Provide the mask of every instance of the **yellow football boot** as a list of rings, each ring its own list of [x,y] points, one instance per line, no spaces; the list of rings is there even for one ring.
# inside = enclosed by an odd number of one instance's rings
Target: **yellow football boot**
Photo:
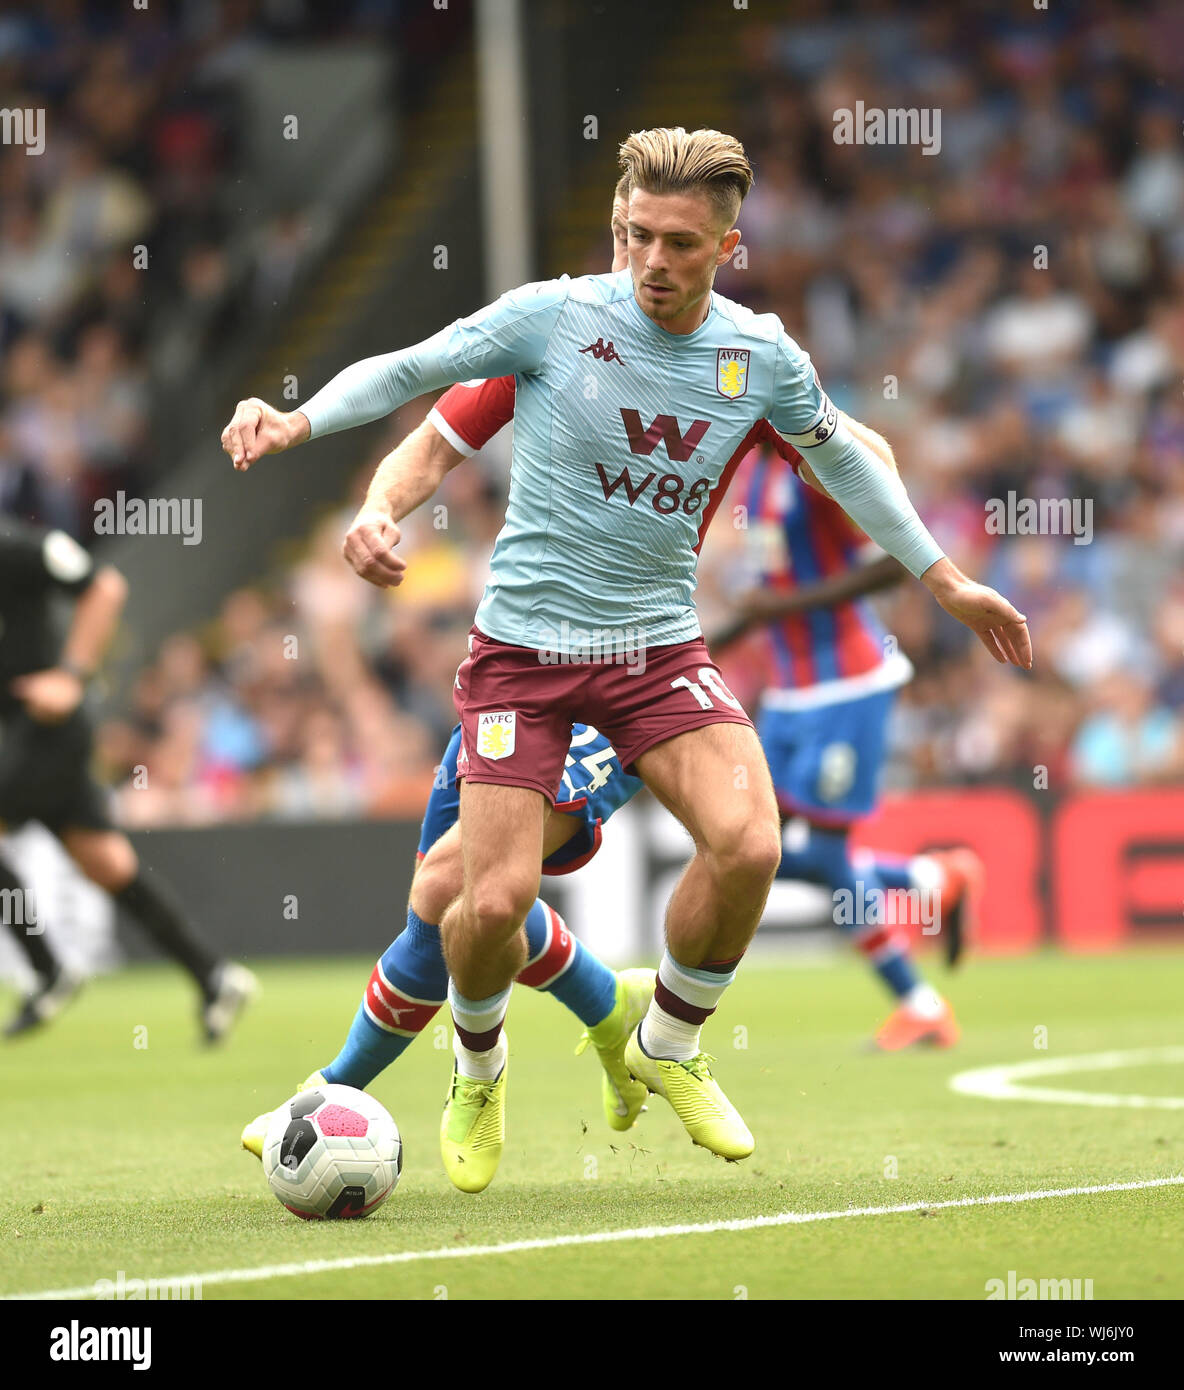
[[[753,1153],[755,1142],[744,1121],[711,1075],[710,1064],[714,1059],[702,1051],[686,1062],[651,1058],[641,1049],[638,1030],[634,1030],[625,1046],[624,1061],[631,1075],[646,1086],[649,1091],[665,1098],[671,1105],[693,1142],[730,1161],[742,1159]]]
[[[261,1113],[245,1126],[240,1137],[241,1147],[261,1161],[264,1141],[269,1123],[274,1111]],[[315,1071],[299,1086],[298,1091],[304,1091],[328,1084],[320,1071]]]
[[[508,1062],[495,1080],[486,1083],[459,1075],[455,1062],[443,1113],[440,1135],[442,1157],[447,1176],[460,1191],[478,1193],[487,1187],[495,1175],[503,1151],[505,1130],[505,1100]]]
[[[655,989],[655,972],[651,969],[630,969],[616,973],[616,1002],[612,1011],[602,1022],[585,1030],[576,1048],[576,1054],[580,1056],[590,1044],[595,1048],[602,1066],[602,1098],[606,1120],[612,1130],[625,1131],[632,1127],[643,1110],[648,1092],[646,1085],[631,1076],[624,1059],[626,1045],[634,1029],[646,1014]]]

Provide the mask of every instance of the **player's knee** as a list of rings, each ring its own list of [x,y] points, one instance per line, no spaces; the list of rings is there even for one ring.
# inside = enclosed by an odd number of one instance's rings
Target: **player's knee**
[[[745,847],[744,856],[745,870],[754,878],[765,884],[770,883],[775,876],[780,863],[781,853],[780,838],[776,827],[766,827],[755,833]]]
[[[467,896],[468,915],[475,930],[484,936],[492,938],[507,938],[520,929],[537,893],[537,885],[517,884],[510,881],[489,881],[474,885]]]
[[[414,876],[411,894],[411,905],[419,916],[426,922],[440,923],[449,905],[460,895],[462,887],[462,876],[459,862],[454,863],[448,860],[434,860],[430,854],[420,865]]]
[[[722,872],[726,877],[747,882],[766,884],[775,876],[781,857],[781,845],[778,822],[764,819],[744,818],[733,823],[721,834],[714,848],[716,859]]]

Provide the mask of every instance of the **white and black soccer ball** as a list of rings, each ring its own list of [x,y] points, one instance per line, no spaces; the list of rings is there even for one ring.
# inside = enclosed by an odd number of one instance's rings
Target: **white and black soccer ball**
[[[367,1216],[393,1192],[402,1171],[402,1140],[394,1119],[379,1102],[365,1092],[343,1085],[327,1084],[297,1094],[273,1112],[263,1144],[263,1169],[273,1194],[290,1212],[304,1219],[346,1219]]]

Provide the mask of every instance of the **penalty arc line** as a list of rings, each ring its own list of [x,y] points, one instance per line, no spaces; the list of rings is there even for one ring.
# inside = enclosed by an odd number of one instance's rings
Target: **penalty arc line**
[[[427,1261],[486,1257],[594,1244],[763,1229],[858,1217],[880,1216],[1008,1204],[1184,1185],[1184,1173],[1172,1176],[1124,1182],[881,1206],[731,1219],[694,1224],[643,1227],[522,1240],[490,1245],[395,1252],[380,1255],[347,1257],[170,1276],[154,1276],[155,1285],[179,1283],[207,1285],[255,1282],[271,1279]],[[77,1300],[95,1296],[93,1285],[3,1296],[3,1300]]]
[[[1081,1072],[1108,1071],[1159,1063],[1184,1063],[1184,1046],[1158,1046],[1090,1054],[1079,1054],[983,1067],[957,1073],[948,1080],[950,1089],[960,1094],[995,1100],[1072,1104],[1094,1107],[1184,1110],[1184,1097],[1125,1093],[1110,1093],[1051,1088],[1017,1084],[1036,1078],[1059,1076]]]

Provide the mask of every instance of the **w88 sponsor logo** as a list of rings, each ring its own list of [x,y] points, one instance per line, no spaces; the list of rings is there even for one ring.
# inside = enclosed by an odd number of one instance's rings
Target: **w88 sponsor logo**
[[[711,478],[698,478],[687,487],[686,480],[677,474],[669,473],[660,476],[652,471],[636,482],[626,467],[611,481],[603,464],[597,463],[596,467],[606,502],[621,488],[631,507],[644,498],[651,484],[657,483],[648,500],[654,510],[663,514],[671,514],[681,509],[684,514],[691,515],[697,512],[707,498],[711,485]]]
[[[681,509],[684,514],[692,515],[700,509],[712,485],[711,478],[700,478],[689,484],[680,474],[668,473],[660,476],[653,470],[635,483],[627,466],[611,482],[603,465],[597,462],[596,467],[606,502],[621,488],[630,506],[636,506],[656,479],[656,488],[648,499],[654,510],[661,514],[671,514]],[[640,412],[629,408],[619,408],[631,454],[647,457],[652,455],[659,442],[663,443],[671,462],[687,463],[709,428],[710,421],[695,420],[684,434],[674,416],[658,414],[648,427],[643,428]]]

